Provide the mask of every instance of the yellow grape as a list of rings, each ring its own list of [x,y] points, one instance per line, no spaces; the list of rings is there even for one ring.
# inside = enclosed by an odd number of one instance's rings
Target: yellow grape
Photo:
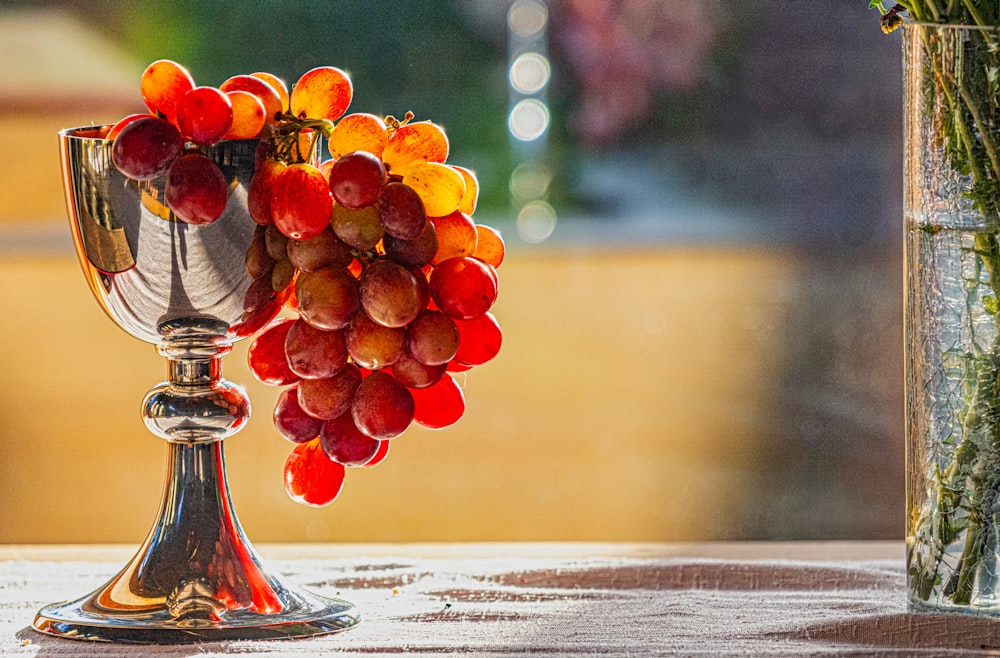
[[[232,140],[253,139],[260,133],[265,124],[265,109],[263,104],[257,96],[245,91],[232,91],[227,93],[232,105],[233,117],[231,127],[223,139]]]
[[[427,216],[436,217],[447,215],[458,209],[462,201],[466,188],[465,181],[461,174],[449,166],[438,162],[425,162],[412,165],[403,176],[402,182],[414,189],[423,201]]]
[[[303,118],[337,120],[345,113],[352,99],[353,91],[351,81],[345,72],[333,66],[322,66],[310,70],[303,74],[293,86],[290,97],[290,110],[296,117]]]
[[[462,212],[468,215],[473,215],[477,206],[479,189],[478,182],[474,173],[469,169],[456,165],[448,165],[453,169],[457,171],[461,174],[465,182],[465,192],[458,209]]]
[[[408,169],[414,165],[426,162],[442,163],[446,161],[449,151],[449,144],[444,130],[439,126],[431,122],[426,121],[406,124],[397,129],[390,138],[382,155],[383,160],[392,173],[405,175]]]
[[[329,140],[328,146],[332,157],[336,158],[357,151],[366,151],[380,158],[388,141],[386,126],[382,119],[374,115],[366,113],[353,113],[342,118],[337,124]]]
[[[272,74],[265,72],[255,72],[250,76],[260,79],[269,84],[277,91],[284,111],[289,110],[289,94],[287,86],[283,80]]]

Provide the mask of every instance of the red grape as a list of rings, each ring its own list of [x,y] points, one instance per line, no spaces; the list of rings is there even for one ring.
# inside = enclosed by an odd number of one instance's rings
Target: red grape
[[[455,320],[460,336],[460,342],[455,358],[460,363],[471,366],[478,366],[494,358],[500,350],[502,343],[502,330],[493,315],[487,312],[477,317],[467,320]]]
[[[362,466],[367,467],[372,467],[377,465],[384,461],[388,455],[390,448],[391,440],[380,440],[378,449],[375,455],[367,462]]]
[[[299,312],[304,320],[318,329],[329,330],[341,329],[349,323],[360,307],[357,280],[344,268],[324,268],[313,272],[300,274],[296,283],[296,294]]]
[[[210,224],[219,218],[224,211],[228,200],[228,186],[225,176],[216,164],[201,152],[191,152],[180,157],[171,165],[167,173],[165,189],[165,200],[175,215],[184,222],[196,225]]]
[[[330,459],[346,466],[364,466],[373,459],[379,451],[381,442],[361,432],[357,427],[349,411],[334,419],[323,423],[320,434],[320,442],[324,451]]]
[[[256,169],[250,181],[247,191],[247,204],[249,213],[257,224],[266,226],[272,224],[271,198],[273,183],[282,172],[286,169],[287,165],[278,161],[266,158]]]
[[[253,375],[262,383],[279,386],[290,384],[298,381],[299,377],[289,368],[284,349],[286,337],[295,320],[290,318],[283,318],[274,322],[269,326],[253,341],[248,350],[248,365]]]
[[[253,282],[247,292],[247,298],[244,303],[245,310],[242,320],[230,329],[237,337],[245,337],[255,334],[276,317],[280,312],[287,296],[283,293],[276,293],[271,289],[270,278],[265,278]],[[266,286],[269,294],[259,299],[257,305],[251,307],[248,302],[255,288]]]
[[[134,180],[150,180],[166,173],[170,166],[181,156],[184,146],[183,138],[177,128],[165,120],[150,116],[138,118],[124,126],[112,145],[112,162],[121,173]]]
[[[299,405],[297,385],[293,385],[284,389],[279,395],[272,416],[274,425],[278,432],[286,439],[295,443],[301,443],[317,438],[320,434],[323,421],[306,414]]]
[[[330,222],[333,203],[327,181],[317,167],[304,163],[289,165],[271,183],[270,205],[272,220],[279,230],[288,237],[302,240],[320,235]]]
[[[379,198],[379,212],[381,221],[387,234],[402,240],[415,240],[420,236],[427,222],[427,217],[421,197],[410,187],[400,182],[392,182],[386,185]]]
[[[464,413],[465,407],[464,394],[451,375],[445,375],[438,382],[427,388],[411,389],[411,393],[415,404],[414,421],[425,428],[434,429],[440,429],[453,424],[459,420]]]
[[[233,110],[232,101],[225,93],[214,87],[203,86],[193,88],[182,97],[177,106],[177,125],[184,137],[195,144],[205,145],[212,144],[222,139],[233,124]]]
[[[348,352],[354,362],[362,367],[374,370],[391,365],[398,359],[404,349],[405,331],[401,328],[391,328],[377,323],[370,319],[365,313],[361,312],[357,314],[345,330],[345,341]]]
[[[370,153],[363,151],[357,151],[342,156],[333,163],[329,173],[329,185],[332,196],[337,203],[347,208],[356,209],[371,205],[378,199],[386,183],[386,172],[380,159]]]
[[[298,384],[298,401],[303,410],[311,416],[324,420],[330,420],[340,415],[349,409],[355,396],[355,392],[362,380],[361,372],[358,367],[353,364],[348,363],[334,375],[328,378],[320,379],[303,379]]]
[[[373,438],[382,440],[393,438],[404,432],[413,420],[414,414],[414,400],[409,390],[388,373],[377,371],[365,378],[358,387],[351,409],[351,414],[359,430]]]
[[[121,119],[113,125],[104,137],[106,140],[113,141],[125,126],[139,118],[156,118],[147,113],[141,113],[139,114],[131,114]]]
[[[347,362],[348,355],[342,331],[328,331],[316,329],[300,318],[292,326],[287,335],[285,343],[285,351],[290,369],[302,379],[319,379],[331,377],[341,370]]]
[[[471,257],[456,257],[437,264],[432,271],[430,279],[430,294],[437,307],[450,316],[457,319],[470,319],[486,313],[495,301],[497,296],[496,276],[490,265]]]
[[[422,299],[420,283],[417,278],[406,268],[390,260],[381,259],[373,262],[364,271],[360,280],[359,290],[361,306],[372,320],[387,327],[403,327],[415,319],[427,302]]]
[[[296,502],[317,507],[325,506],[332,502],[342,491],[345,474],[345,467],[329,459],[323,450],[318,439],[296,445],[286,461],[283,469],[286,493]]]

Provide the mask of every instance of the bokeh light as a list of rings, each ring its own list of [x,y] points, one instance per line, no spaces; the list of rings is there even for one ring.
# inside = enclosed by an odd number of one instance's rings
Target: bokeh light
[[[547,105],[541,101],[533,98],[528,98],[520,101],[512,108],[508,118],[508,125],[511,135],[522,141],[533,141],[542,136],[548,128],[550,119]]]
[[[544,29],[548,20],[548,12],[546,6],[537,0],[517,0],[510,8],[508,14],[508,27],[513,33],[522,38],[528,38],[536,35]]]
[[[535,200],[524,205],[518,214],[516,225],[516,230],[523,241],[530,243],[541,243],[550,237],[556,228],[557,216],[553,207],[545,201]]]
[[[551,72],[549,60],[538,52],[527,52],[518,56],[510,66],[509,79],[512,88],[522,94],[533,94],[539,92],[548,84]]]

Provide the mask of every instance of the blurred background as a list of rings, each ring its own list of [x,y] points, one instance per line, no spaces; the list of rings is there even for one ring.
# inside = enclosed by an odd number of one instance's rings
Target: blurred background
[[[326,509],[303,508],[286,497],[280,471],[291,446],[273,431],[269,414],[279,391],[252,380],[243,342],[224,361],[225,376],[246,385],[256,412],[247,428],[225,443],[231,491],[248,534],[256,542],[524,540],[654,541],[720,539],[900,538],[903,527],[901,136],[898,34],[884,37],[865,1],[703,0],[441,0],[312,2],[164,0],[153,3],[0,1],[0,506],[0,542],[140,542],[153,520],[159,500],[166,448],[143,428],[138,407],[146,390],[166,376],[162,358],[108,321],[89,294],[70,242],[59,174],[56,132],[63,127],[108,123],[141,108],[138,75],[155,58],[185,63],[199,84],[218,84],[231,75],[265,70],[292,82],[312,66],[330,64],[350,71],[356,91],[351,110],[430,119],[445,126],[453,148],[448,161],[475,169],[482,189],[476,220],[502,229],[508,248],[495,312],[505,332],[502,353],[464,378],[466,417],[446,431],[411,430],[393,442],[388,460],[376,468],[351,470],[342,496]]]

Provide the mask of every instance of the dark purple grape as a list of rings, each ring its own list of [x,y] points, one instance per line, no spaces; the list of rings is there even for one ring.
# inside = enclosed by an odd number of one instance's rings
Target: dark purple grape
[[[290,369],[302,379],[320,379],[332,377],[347,364],[348,355],[342,331],[329,331],[316,329],[300,318],[290,328],[285,340],[285,352]]]
[[[304,412],[313,417],[325,420],[331,420],[346,412],[351,406],[355,392],[362,380],[362,376],[358,367],[349,363],[332,377],[323,379],[302,379],[298,384],[298,401]]]
[[[432,222],[426,221],[420,235],[413,240],[404,240],[385,234],[383,244],[386,256],[407,267],[416,268],[422,268],[431,262],[438,250],[438,245],[435,226]]]
[[[318,329],[333,330],[343,328],[353,318],[360,306],[358,291],[358,282],[345,268],[324,268],[311,273],[302,273],[296,280],[296,294],[298,309],[303,319]]]
[[[413,397],[407,388],[387,372],[373,372],[361,382],[355,393],[355,398],[351,408],[351,414],[359,430],[376,439],[383,440],[395,437],[404,432],[413,420],[414,414],[414,404]]]
[[[342,156],[333,163],[329,176],[331,193],[338,204],[347,208],[356,209],[372,205],[379,197],[386,183],[386,172],[382,161],[374,155],[365,151],[358,151]]]
[[[419,195],[408,185],[398,182],[393,182],[386,185],[379,198],[379,214],[386,234],[402,240],[414,240],[418,238],[427,222],[427,218],[423,203]]]
[[[225,176],[218,166],[202,153],[192,152],[179,157],[168,169],[165,190],[165,200],[170,208],[177,217],[188,224],[201,225],[209,224],[217,220],[225,209],[228,199],[228,186]]]
[[[168,121],[151,116],[137,119],[126,125],[115,139],[112,148],[112,160],[116,168],[127,177],[136,180],[149,180],[164,174],[181,155],[184,147],[183,138],[178,130]]]
[[[440,311],[428,310],[419,315],[406,329],[406,341],[407,351],[418,361],[427,365],[439,365],[446,364],[454,357],[459,347],[459,331],[454,320]]]
[[[410,323],[426,305],[418,279],[406,268],[390,260],[382,259],[369,264],[360,278],[359,292],[361,305],[368,317],[385,327],[402,327]]]
[[[379,369],[390,365],[398,359],[403,350],[405,335],[404,329],[386,327],[371,320],[365,313],[361,312],[357,314],[345,330],[345,341],[348,352],[354,362],[363,367],[371,369]]]
[[[273,412],[273,421],[276,428],[281,435],[290,441],[297,443],[309,441],[320,435],[323,421],[312,417],[304,412],[298,402],[297,386],[293,385],[285,389],[280,393]]]
[[[379,450],[381,445],[379,441],[361,432],[357,427],[349,411],[334,419],[323,423],[320,433],[320,443],[324,451],[331,460],[346,466],[362,466],[370,462]]]

